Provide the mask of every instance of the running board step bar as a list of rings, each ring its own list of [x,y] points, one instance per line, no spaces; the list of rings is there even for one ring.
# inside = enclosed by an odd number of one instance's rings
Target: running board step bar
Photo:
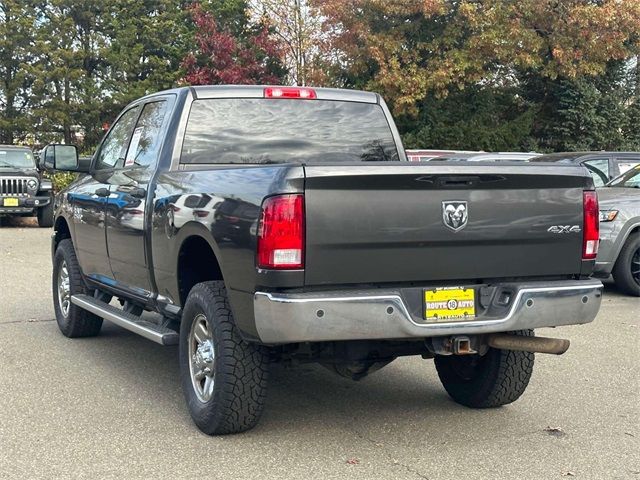
[[[177,345],[179,337],[177,332],[168,328],[143,320],[140,317],[124,311],[95,298],[87,295],[80,294],[71,296],[71,302],[79,307],[92,313],[121,327],[162,345]]]

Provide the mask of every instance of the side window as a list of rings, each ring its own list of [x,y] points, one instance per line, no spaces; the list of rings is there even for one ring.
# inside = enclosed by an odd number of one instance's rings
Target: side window
[[[49,148],[51,149],[46,150],[46,154],[44,160],[46,162],[53,164],[54,160],[54,152],[53,148]]]
[[[167,105],[165,100],[146,104],[143,109],[132,136],[130,145],[125,159],[124,166],[127,167],[135,165],[142,166],[146,166],[154,164],[157,160],[161,143],[161,129],[166,115]]]
[[[621,175],[625,173],[635,166],[640,164],[640,158],[618,158],[615,160],[618,167],[619,173]]]
[[[129,144],[134,125],[139,112],[139,107],[134,107],[123,114],[114,126],[110,130],[99,151],[95,166],[96,169],[105,169],[116,168],[123,165],[124,160]]]
[[[610,178],[609,167],[609,161],[606,157],[602,159],[594,159],[588,160],[583,163],[587,168],[590,172],[593,178],[595,186],[598,187],[602,186],[607,183]]]

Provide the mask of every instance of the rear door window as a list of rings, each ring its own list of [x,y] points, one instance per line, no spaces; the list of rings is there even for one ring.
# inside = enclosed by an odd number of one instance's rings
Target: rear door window
[[[594,181],[595,186],[598,187],[602,186],[610,180],[609,158],[603,158],[601,159],[591,159],[584,162],[583,161],[583,165],[587,167]]]
[[[632,158],[617,158],[614,160],[618,169],[618,174],[620,175],[625,173],[630,170],[635,166],[640,164],[640,157],[636,158],[630,157]]]
[[[156,101],[145,105],[134,130],[124,163],[124,167],[139,166],[148,166],[156,163],[158,156],[162,138],[161,131],[166,114],[167,108],[167,101]]]
[[[193,102],[184,138],[181,163],[193,164],[214,163],[245,163],[249,164],[299,162],[397,161],[399,157],[390,126],[380,105],[345,101],[270,99],[201,99]]]

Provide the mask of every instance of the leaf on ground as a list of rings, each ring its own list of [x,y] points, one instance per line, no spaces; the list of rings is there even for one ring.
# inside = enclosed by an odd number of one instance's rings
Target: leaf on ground
[[[351,459],[347,459],[346,463],[350,465],[356,465],[360,463],[359,459],[353,458],[349,458]]]

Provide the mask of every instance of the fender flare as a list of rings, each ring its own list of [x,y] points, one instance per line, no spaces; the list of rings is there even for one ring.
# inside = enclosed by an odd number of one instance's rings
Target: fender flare
[[[627,241],[630,235],[636,231],[640,231],[640,221],[632,224],[627,227],[624,233],[624,238],[617,243],[615,254],[614,259],[615,257],[614,264],[617,262],[618,258],[623,247]]]
[[[49,179],[44,178],[40,180],[40,184],[39,191],[42,192],[49,192],[53,190],[53,185],[51,180]]]

